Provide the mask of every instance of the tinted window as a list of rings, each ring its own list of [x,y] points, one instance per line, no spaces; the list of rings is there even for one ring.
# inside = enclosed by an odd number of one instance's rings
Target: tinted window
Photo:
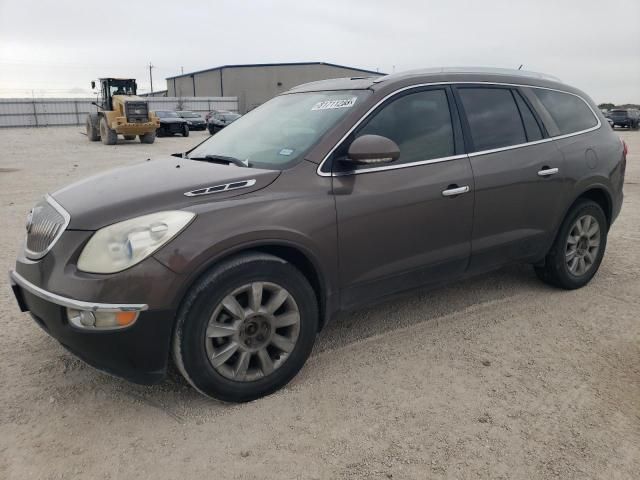
[[[548,112],[558,128],[560,134],[566,134],[588,129],[597,125],[597,120],[593,113],[584,101],[577,96],[561,92],[536,88],[531,89]]]
[[[459,92],[469,125],[474,146],[476,151],[505,147],[527,142],[524,127],[514,97],[509,89],[495,88],[460,88]]]
[[[356,133],[356,137],[369,134],[385,136],[397,143],[400,149],[400,158],[396,163],[408,163],[450,156],[454,155],[454,141],[451,117],[447,100],[447,96],[445,90],[429,90],[405,95],[386,105],[378,112]]]
[[[514,92],[516,100],[525,128],[528,141],[533,141],[543,139],[543,134],[531,110],[519,92]]]

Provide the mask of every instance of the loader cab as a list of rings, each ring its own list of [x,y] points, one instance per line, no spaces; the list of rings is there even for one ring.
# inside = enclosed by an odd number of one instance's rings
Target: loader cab
[[[105,78],[99,79],[100,89],[98,104],[105,110],[114,110],[113,103],[113,95],[123,95],[132,96],[137,95],[137,85],[135,79],[126,79]],[[92,82],[92,88],[95,88],[95,82]]]

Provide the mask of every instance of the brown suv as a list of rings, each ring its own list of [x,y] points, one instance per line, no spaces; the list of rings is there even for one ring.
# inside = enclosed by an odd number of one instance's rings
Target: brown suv
[[[593,101],[580,91],[542,75],[511,71],[439,70],[395,74],[378,78],[333,79],[299,86],[269,101],[188,152],[119,169],[76,183],[45,197],[28,215],[26,242],[11,276],[19,305],[64,346],[96,367],[141,383],[157,382],[165,376],[170,353],[185,378],[200,392],[228,401],[247,401],[271,393],[291,380],[308,358],[317,333],[336,312],[364,305],[414,287],[433,286],[516,262],[531,263],[542,280],[568,290],[586,285],[597,271],[605,251],[607,232],[621,209],[626,147],[609,127]]]

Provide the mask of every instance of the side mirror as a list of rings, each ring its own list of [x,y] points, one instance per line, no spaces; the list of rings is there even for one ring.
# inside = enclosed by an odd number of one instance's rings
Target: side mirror
[[[373,164],[388,163],[396,161],[400,156],[400,151],[398,145],[392,140],[386,137],[375,135],[364,135],[355,139],[351,144],[348,150],[346,161],[361,164]]]
[[[95,81],[91,81],[91,88],[94,89],[95,89],[96,83],[95,85]]]

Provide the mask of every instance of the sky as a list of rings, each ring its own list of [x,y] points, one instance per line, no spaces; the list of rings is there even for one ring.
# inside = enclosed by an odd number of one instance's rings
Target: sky
[[[201,0],[197,1],[95,0],[0,0],[0,97],[89,96],[91,80],[101,77],[136,77],[142,93],[150,90],[148,63],[153,63],[153,90],[166,89],[165,77],[226,64],[324,61],[390,73],[424,67],[457,66],[482,66],[523,69],[551,74],[587,92],[596,102],[640,103],[640,0],[386,0],[323,0],[311,2],[288,0]]]

